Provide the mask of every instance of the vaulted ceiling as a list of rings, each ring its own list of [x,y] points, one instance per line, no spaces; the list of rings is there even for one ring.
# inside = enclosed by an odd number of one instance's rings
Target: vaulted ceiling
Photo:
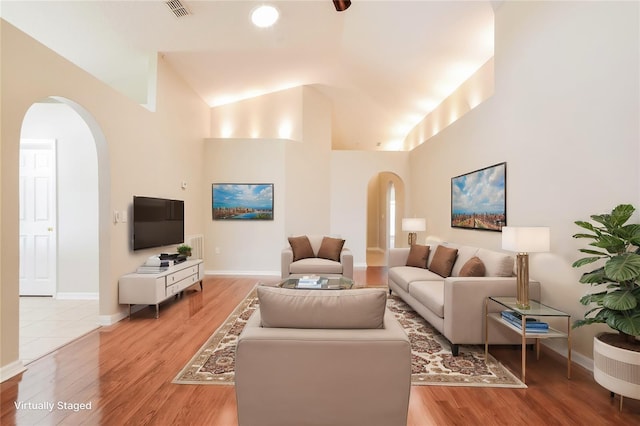
[[[300,85],[311,85],[328,97],[333,105],[332,145],[334,149],[373,150],[400,150],[402,140],[411,129],[493,55],[493,9],[490,1],[354,0],[346,11],[337,12],[331,0],[265,1],[234,0],[224,1],[180,0],[190,13],[178,19],[162,0],[114,1],[3,1],[0,11],[3,18],[99,78],[136,98],[145,97],[150,57],[158,52],[211,107]],[[271,3],[280,11],[280,19],[270,28],[259,29],[250,23],[250,13],[258,4]]]

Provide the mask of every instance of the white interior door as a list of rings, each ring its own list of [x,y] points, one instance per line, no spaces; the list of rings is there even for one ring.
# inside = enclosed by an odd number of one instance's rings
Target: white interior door
[[[55,169],[56,159],[55,140],[37,140],[23,139],[21,143],[20,156],[19,188],[20,194],[20,295],[30,295],[51,296],[55,295],[56,285],[56,194]]]

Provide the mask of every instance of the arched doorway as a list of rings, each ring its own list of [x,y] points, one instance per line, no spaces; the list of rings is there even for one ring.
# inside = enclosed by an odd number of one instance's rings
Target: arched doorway
[[[30,314],[34,325],[31,331],[20,331],[21,335],[30,333],[27,346],[20,345],[20,359],[28,362],[99,326],[99,300],[104,281],[103,271],[107,271],[104,254],[108,252],[108,235],[100,231],[108,220],[108,209],[104,189],[110,187],[105,175],[108,163],[104,137],[96,122],[84,108],[66,98],[51,97],[32,105],[24,116],[21,129],[20,182],[20,295],[51,296],[30,299],[23,308],[23,297],[21,297],[21,322]],[[30,240],[23,232],[27,199],[46,200],[49,209],[53,209],[55,215],[47,227],[46,235],[37,235]],[[38,176],[28,183],[21,172],[28,163],[37,168],[43,146],[55,164],[53,175],[55,186],[44,192]],[[49,287],[23,287],[23,278],[27,275],[38,277],[44,264],[51,268],[50,261],[54,262]],[[48,338],[38,338],[37,328],[47,328]],[[48,259],[41,254],[46,250]],[[36,202],[40,207],[46,202]],[[42,327],[48,321],[48,327]]]
[[[386,253],[388,248],[395,247],[398,241],[403,241],[397,237],[397,231],[401,229],[401,220],[405,211],[405,186],[403,181],[396,173],[386,171],[379,173],[370,179],[368,186],[367,203],[367,266],[386,266]]]

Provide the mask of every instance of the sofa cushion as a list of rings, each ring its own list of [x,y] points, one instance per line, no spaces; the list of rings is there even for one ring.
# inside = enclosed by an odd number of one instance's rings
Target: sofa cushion
[[[465,263],[461,269],[459,275],[461,277],[481,277],[485,276],[486,269],[484,263],[478,257],[474,256]]]
[[[315,254],[312,248],[309,240],[307,236],[299,236],[297,237],[289,237],[288,240],[292,249],[293,253],[293,261],[296,261],[302,259],[315,257]]]
[[[418,281],[412,282],[409,286],[409,294],[412,296],[432,312],[441,318],[444,318],[444,281],[439,276],[439,280],[431,281]]]
[[[451,276],[460,276],[460,272],[463,267],[469,260],[477,255],[478,249],[477,247],[468,246],[460,245],[461,246],[451,245],[447,244],[447,247],[459,249],[458,250],[457,256],[451,272]]]
[[[258,286],[257,290],[262,326],[273,328],[333,329],[366,329],[383,328],[387,297],[385,289],[325,290],[300,290],[266,286]]]
[[[496,277],[509,277],[514,275],[513,271],[514,267],[514,258],[510,255],[481,248],[478,251],[477,255],[484,263],[486,270],[485,276]]]
[[[407,259],[406,266],[412,266],[421,268],[426,269],[429,256],[430,247],[425,245],[414,244],[410,248],[409,254]]]
[[[311,270],[315,275],[332,274],[343,274],[343,266],[340,262],[319,258],[313,257],[303,259],[293,262],[289,266],[289,270],[290,274],[309,274]]]
[[[410,283],[415,281],[436,280],[442,280],[442,277],[426,269],[419,268],[408,266],[397,266],[389,269],[388,275],[388,279],[392,281],[402,288],[404,291],[408,292]]]
[[[454,248],[447,247],[440,245],[437,248],[429,266],[429,270],[445,278],[451,275],[451,272],[456,259],[458,250]]]
[[[340,256],[345,240],[337,238],[323,237],[322,242],[317,254],[317,257],[331,260],[336,261],[340,261]]]

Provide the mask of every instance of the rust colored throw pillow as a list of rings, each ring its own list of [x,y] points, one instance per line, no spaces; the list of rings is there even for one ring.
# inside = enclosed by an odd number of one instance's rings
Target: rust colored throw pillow
[[[319,248],[317,257],[340,262],[340,257],[341,253],[345,240],[337,238],[323,237],[323,239],[320,248]]]
[[[450,276],[453,266],[457,257],[457,249],[447,247],[440,245],[436,248],[433,258],[429,267],[429,270],[445,278]]]
[[[465,263],[461,269],[459,275],[461,277],[481,277],[485,276],[486,270],[485,266],[481,259],[476,256],[474,256]]]
[[[312,247],[309,240],[307,236],[300,236],[298,237],[289,237],[288,239],[293,252],[293,261],[297,261],[302,259],[315,257]]]
[[[414,244],[410,248],[409,254],[407,259],[406,266],[410,266],[417,267],[425,269],[427,268],[427,263],[429,255],[430,247],[425,245]]]

